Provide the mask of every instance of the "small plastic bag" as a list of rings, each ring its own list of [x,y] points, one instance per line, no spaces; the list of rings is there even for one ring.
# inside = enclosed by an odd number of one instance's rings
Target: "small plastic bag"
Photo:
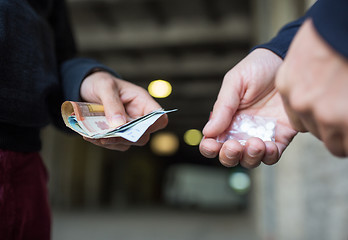
[[[229,128],[225,132],[218,136],[216,140],[221,143],[223,143],[230,139],[234,139],[239,141],[243,146],[249,138],[253,137],[257,137],[264,141],[275,141],[276,122],[276,118],[271,118],[258,116],[254,116],[245,114],[236,115]]]

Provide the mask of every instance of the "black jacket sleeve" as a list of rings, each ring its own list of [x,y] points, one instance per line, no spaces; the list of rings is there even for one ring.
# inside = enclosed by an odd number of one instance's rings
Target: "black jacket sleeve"
[[[318,0],[307,12],[304,16],[299,19],[284,26],[279,32],[270,42],[256,46],[252,50],[259,48],[265,48],[270,50],[282,58],[284,58],[293,39],[299,28],[307,18],[311,18],[315,28],[321,37],[336,51],[344,57],[348,58],[348,7],[348,0]]]
[[[315,8],[317,8],[318,3],[322,0],[318,0],[306,13],[305,15],[298,19],[294,21],[287,24],[283,27],[281,29],[275,37],[268,42],[263,44],[258,45],[252,48],[252,50],[256,49],[257,48],[265,48],[273,52],[282,58],[285,58],[286,54],[291,43],[298,30],[301,26],[304,21],[310,16]]]
[[[252,48],[251,52],[252,51],[258,48],[264,48],[269,50],[273,52],[280,57],[284,59],[291,43],[300,26],[301,26],[305,19],[305,16],[304,16],[293,22],[289,23],[282,28],[275,37],[268,42],[263,44],[258,45]]]
[[[86,76],[94,69],[96,68],[104,70],[112,74],[117,77],[121,77],[117,73],[95,60],[86,58],[77,58],[77,50],[73,35],[65,2],[61,0],[55,0],[54,10],[51,15],[50,22],[55,34],[56,52],[60,77],[64,100],[71,100],[76,101],[80,100],[79,95],[79,91],[81,83]]]
[[[308,14],[312,19],[315,27],[321,37],[336,51],[348,60],[348,0],[317,0],[316,7],[311,10],[312,11]]]
[[[80,96],[80,86],[85,77],[92,71],[96,69],[107,71],[116,77],[121,78],[118,74],[111,69],[95,60],[94,59],[82,58],[77,57],[77,50],[70,23],[68,12],[65,1],[59,0],[54,0],[54,5],[52,13],[49,19],[49,21],[53,29],[56,46],[56,52],[60,85],[56,92],[56,93],[51,94],[51,107],[49,108],[56,110],[51,112],[53,122],[56,126],[61,128],[63,126],[60,114],[60,105],[64,100],[81,101]],[[60,99],[58,102],[56,98]]]

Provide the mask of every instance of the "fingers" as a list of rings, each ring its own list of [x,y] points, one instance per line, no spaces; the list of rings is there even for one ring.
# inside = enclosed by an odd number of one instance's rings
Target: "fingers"
[[[280,158],[280,153],[279,149],[276,144],[277,143],[266,141],[268,142],[264,142],[266,148],[264,156],[262,160],[263,163],[267,165],[272,165],[278,162]]]
[[[97,146],[112,150],[123,151],[121,152],[126,151],[130,148],[130,145],[126,145],[121,143],[117,144],[110,145],[108,144],[104,144],[102,140],[100,139],[92,139],[83,137],[85,138],[83,139]]]
[[[105,115],[112,127],[116,127],[125,124],[127,121],[126,116],[126,112],[123,103],[120,98],[119,95],[119,90],[116,81],[112,81],[107,80],[103,81],[100,81],[100,84],[104,85],[102,88],[101,86],[99,91],[103,92],[99,95],[101,101],[104,106]]]
[[[328,112],[336,107],[335,103],[328,107],[325,102],[321,101],[314,101],[310,104],[302,104],[302,106],[298,103],[299,97],[295,98],[284,94],[282,97],[285,109],[291,123],[292,127],[298,131],[303,132],[310,132],[324,143],[326,147],[332,154],[336,156],[341,157],[347,156],[347,150],[344,145],[344,128],[345,130],[344,121],[340,120],[346,117],[336,117]],[[343,112],[339,108],[337,112]]]
[[[208,137],[215,137],[222,133],[229,125],[235,113],[238,108],[240,101],[240,97],[241,87],[240,80],[234,72],[235,71],[231,71],[226,74],[218,96],[217,100],[214,105],[213,111],[211,115],[210,119],[204,128],[203,131],[204,136]]]
[[[127,104],[127,113],[134,118],[142,116],[155,110],[162,109],[158,102],[153,99],[148,92],[143,88],[123,80],[117,79],[117,86],[119,90],[120,97],[125,106]]]
[[[233,167],[239,164],[243,156],[243,152],[244,148],[238,141],[234,140],[228,140],[223,146],[220,152],[219,157],[221,164],[227,167]]]
[[[104,105],[105,114],[111,126],[116,127],[126,123],[126,112],[124,108],[123,104],[120,98],[120,90],[117,81],[121,82],[122,80],[116,78],[112,75],[107,72],[102,71],[98,71],[91,74],[84,79],[81,85],[80,90],[80,94],[83,101],[98,103]]]
[[[204,137],[201,142],[199,148],[202,155],[208,158],[214,158],[218,155],[221,148],[222,144],[216,141],[216,140],[212,138],[208,138]]]
[[[338,131],[334,131],[330,133],[326,133],[322,139],[322,140],[329,151],[334,155],[340,157],[345,157],[347,153],[347,149],[344,145],[344,137],[342,133]]]
[[[168,123],[168,118],[167,114],[165,114],[161,116],[154,124],[150,126],[148,130],[145,132],[149,133],[153,133],[166,127]]]
[[[99,71],[91,74],[85,78],[81,85],[80,92],[81,100],[103,104],[105,115],[111,127],[117,127],[126,123],[128,119],[136,118],[161,108],[159,104],[150,96],[146,90],[138,86],[123,80],[117,78],[107,72]],[[156,121],[136,143],[130,142],[121,138],[108,138],[96,140],[85,138],[85,140],[102,147],[115,150],[124,151],[128,149],[131,145],[142,146],[148,142],[150,134],[164,128],[168,123],[168,116],[165,114]]]
[[[347,134],[346,128],[343,123],[343,121],[340,125],[339,123],[334,121],[332,117],[328,117],[324,120],[323,121],[323,117],[319,119],[322,121],[317,122],[318,130],[320,138],[323,142],[328,150],[334,155],[340,157],[348,156],[347,155],[347,146],[345,146]],[[316,119],[318,120],[318,116]],[[315,119],[311,120],[314,121]]]
[[[128,150],[131,146],[143,146],[147,144],[150,138],[150,134],[149,133],[145,133],[138,141],[134,143],[119,137],[109,138],[96,139],[92,139],[84,137],[84,141],[85,140],[93,144],[107,149],[120,151],[124,151]]]
[[[260,165],[265,153],[266,148],[264,143],[261,139],[257,138],[251,138],[246,142],[243,156],[240,162],[241,166],[242,166],[249,169],[254,168]]]
[[[271,165],[277,163],[280,156],[279,151],[277,145],[273,142],[264,142],[258,138],[250,138],[244,146],[239,142],[235,140],[228,140],[223,144],[219,143],[214,139],[210,138],[206,138],[201,141],[200,147],[200,151],[202,155],[208,158],[214,158],[218,155],[221,164],[227,167],[233,167],[239,164],[244,167],[250,169],[259,166],[262,162],[267,165]]]

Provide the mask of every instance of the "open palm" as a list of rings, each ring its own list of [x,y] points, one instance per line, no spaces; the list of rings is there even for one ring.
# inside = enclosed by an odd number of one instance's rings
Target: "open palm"
[[[277,162],[285,149],[297,133],[291,126],[285,111],[279,94],[274,87],[274,79],[277,71],[282,61],[276,54],[264,49],[257,49],[251,53],[226,74],[219,94],[212,113],[211,118],[203,130],[204,137],[200,145],[200,150],[203,155],[210,158],[216,157],[218,154],[221,163],[226,166],[234,166],[240,163],[243,167],[252,168],[258,166],[262,161],[266,164],[273,164]],[[265,142],[258,138],[250,138],[243,147],[237,140],[229,140],[222,144],[216,141],[216,137],[222,133],[229,127],[234,116],[241,113],[266,117],[271,117],[277,119],[277,124],[275,138],[275,142]]]

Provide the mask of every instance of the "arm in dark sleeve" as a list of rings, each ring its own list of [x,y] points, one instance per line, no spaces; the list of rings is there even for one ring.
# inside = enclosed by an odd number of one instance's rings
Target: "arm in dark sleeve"
[[[118,74],[111,69],[95,60],[86,58],[74,58],[63,62],[61,67],[62,85],[65,87],[63,88],[64,94],[64,99],[74,101],[81,101],[80,96],[80,88],[81,84],[85,77],[89,75],[94,69],[98,69],[98,71],[102,70],[110,73],[116,77],[121,78]]]
[[[103,65],[95,60],[86,58],[77,58],[77,51],[72,31],[65,1],[59,0],[55,0],[56,4],[55,9],[50,19],[51,24],[54,30],[55,36],[57,58],[59,70],[61,84],[64,100],[71,100],[76,101],[80,100],[79,95],[80,86],[84,78],[95,69],[98,69],[106,71],[117,77],[121,77],[108,67]]]
[[[252,48],[252,50],[254,50],[258,48],[264,48],[269,50],[273,52],[280,57],[284,59],[284,57],[285,57],[291,42],[298,30],[300,26],[301,26],[305,19],[305,17],[302,17],[297,20],[293,22],[289,23],[282,28],[275,37],[268,42],[263,44],[258,45]]]
[[[348,0],[322,0],[317,2],[316,8],[311,11],[309,15],[312,18],[314,26],[319,34],[330,46],[348,60]]]
[[[86,58],[77,58],[77,51],[72,31],[65,1],[59,0],[55,0],[55,5],[49,21],[54,31],[54,36],[56,44],[56,48],[57,62],[59,74],[59,88],[53,95],[51,103],[55,111],[51,112],[53,123],[59,127],[63,125],[62,124],[60,113],[60,105],[64,100],[81,101],[80,96],[80,86],[85,77],[96,69],[106,71],[119,78],[121,77],[111,69],[95,60]]]
[[[258,48],[265,48],[273,52],[279,56],[279,57],[284,58],[292,41],[298,30],[301,26],[304,21],[309,17],[312,12],[316,7],[316,6],[320,0],[318,0],[307,12],[304,16],[294,21],[287,24],[282,28],[281,29],[275,37],[268,42],[263,44],[258,45],[252,48],[252,50],[254,50]]]

